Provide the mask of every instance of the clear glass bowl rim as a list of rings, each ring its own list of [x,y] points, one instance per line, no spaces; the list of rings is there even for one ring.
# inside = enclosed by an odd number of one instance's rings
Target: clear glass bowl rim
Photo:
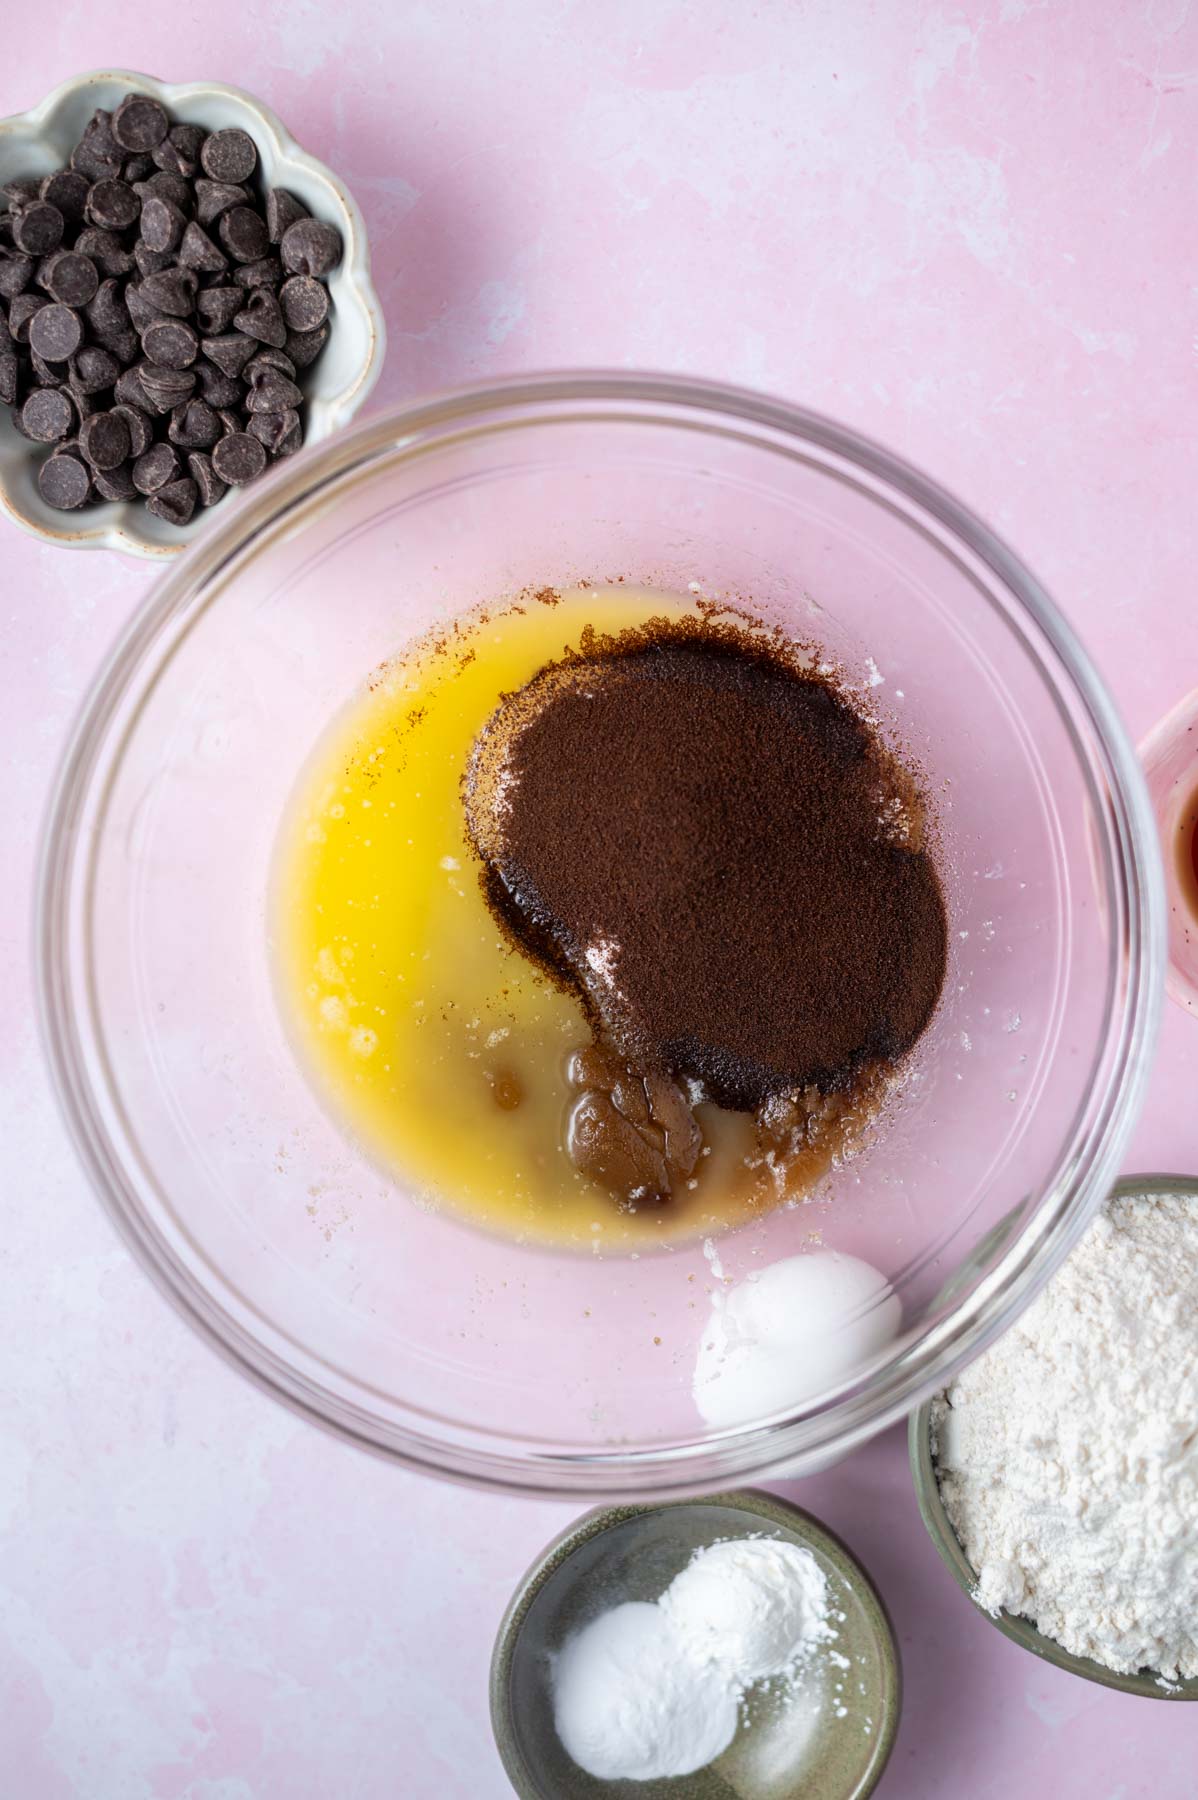
[[[309,1421],[409,1468],[492,1489],[559,1497],[685,1496],[765,1474],[797,1459],[818,1468],[905,1415],[1011,1323],[1069,1252],[1109,1187],[1148,1083],[1163,988],[1165,903],[1154,819],[1137,757],[1104,684],[1071,628],[1029,570],[1007,545],[948,491],[872,440],[811,410],[719,382],[621,370],[568,370],[526,375],[458,389],[368,418],[284,465],[253,490],[158,580],[103,666],[80,712],[53,786],[44,826],[35,911],[35,958],[39,1022],[56,1096],[82,1165],[114,1224],[158,1287],[204,1339],[249,1378]],[[90,980],[70,967],[71,895],[90,862],[80,821],[110,725],[142,667],[220,571],[301,514],[306,500],[396,454],[412,458],[438,442],[565,416],[710,430],[839,461],[875,501],[893,506],[949,553],[984,566],[1061,666],[1039,667],[1075,741],[1094,805],[1094,841],[1108,907],[1111,946],[1101,1078],[1092,1083],[1034,1219],[958,1310],[829,1408],[657,1448],[549,1452],[455,1424],[434,1435],[423,1416],[397,1427],[297,1367],[245,1329],[159,1237],[139,1203],[136,1183],[104,1125],[76,1011],[90,1004]],[[1083,753],[1065,697],[1080,711],[1092,735]]]

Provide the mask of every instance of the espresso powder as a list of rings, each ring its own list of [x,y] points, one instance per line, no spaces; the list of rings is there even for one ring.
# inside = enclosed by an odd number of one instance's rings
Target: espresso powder
[[[707,1097],[736,1110],[756,1110],[780,1094],[844,1093],[913,1046],[935,1009],[946,966],[946,917],[939,881],[923,837],[913,783],[841,694],[779,644],[726,624],[662,621],[614,639],[594,639],[504,700],[480,736],[464,789],[468,819],[492,907],[521,947],[583,997],[598,1033],[638,1068],[696,1080]]]

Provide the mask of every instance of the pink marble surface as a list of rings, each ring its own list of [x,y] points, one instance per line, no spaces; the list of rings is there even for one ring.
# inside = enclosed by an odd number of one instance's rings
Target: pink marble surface
[[[1086,637],[1138,738],[1198,677],[1198,611],[1194,603],[1198,291],[1198,24],[1186,0],[974,0],[964,6],[846,0],[761,0],[752,8],[621,0],[510,0],[508,5],[240,0],[137,9],[68,1],[52,11],[10,8],[0,63],[0,114],[27,107],[76,69],[121,61],[175,81],[214,76],[256,89],[350,183],[368,219],[392,346],[375,404],[494,372],[576,362],[653,365],[725,376],[810,402],[876,434],[942,477],[1024,551]],[[0,584],[0,690],[7,824],[0,918],[7,1002],[0,1017],[0,1264],[0,1792],[14,1800],[496,1800],[508,1790],[489,1738],[484,1680],[492,1633],[514,1580],[570,1509],[450,1490],[374,1463],[302,1426],[239,1381],[186,1332],[118,1247],[68,1153],[42,1071],[30,1011],[28,881],[50,772],[81,694],[152,578],[142,565],[47,550],[7,530]],[[1194,1715],[1104,1692],[1038,1665],[990,1630],[943,1574],[919,1524],[897,1433],[832,1471],[791,1491],[841,1531],[876,1572],[902,1636],[908,1700],[885,1800],[996,1800],[1013,1792],[1072,1800],[1194,1795]],[[1198,1168],[1198,1027],[1170,1007],[1152,1091],[1128,1166]]]

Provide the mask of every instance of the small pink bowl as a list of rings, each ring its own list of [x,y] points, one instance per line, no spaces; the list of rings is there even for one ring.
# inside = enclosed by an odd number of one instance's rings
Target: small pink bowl
[[[1174,1000],[1198,1017],[1198,904],[1193,883],[1187,888],[1183,873],[1183,858],[1188,856],[1194,811],[1198,801],[1198,688],[1194,689],[1155,727],[1139,748],[1158,827],[1164,864],[1168,909],[1168,949],[1167,990]]]

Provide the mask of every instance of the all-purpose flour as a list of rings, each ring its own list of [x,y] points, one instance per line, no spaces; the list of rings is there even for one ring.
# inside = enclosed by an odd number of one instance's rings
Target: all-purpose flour
[[[978,1577],[977,1597],[986,1608],[1022,1614],[1068,1649],[1127,1673],[1147,1666],[1168,1680],[1198,1676],[1198,1201],[1163,1195],[1111,1201],[1062,1270],[1010,1331],[954,1383],[935,1410],[941,1490],[951,1522]]]

